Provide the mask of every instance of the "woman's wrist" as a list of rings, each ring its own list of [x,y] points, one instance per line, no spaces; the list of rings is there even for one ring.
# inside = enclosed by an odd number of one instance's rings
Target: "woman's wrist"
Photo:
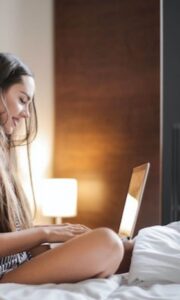
[[[47,229],[46,227],[42,227],[41,226],[33,228],[38,232],[39,240],[39,244],[44,244],[42,243],[48,242],[48,234]]]

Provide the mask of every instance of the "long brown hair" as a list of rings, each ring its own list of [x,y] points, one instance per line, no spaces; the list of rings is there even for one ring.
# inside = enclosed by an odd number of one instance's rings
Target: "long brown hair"
[[[35,137],[37,132],[37,118],[35,104],[33,98],[30,108],[31,117],[25,121],[25,133],[23,137],[19,138],[13,134],[11,135],[6,135],[4,131],[3,124],[0,124],[0,232],[15,231],[17,222],[21,228],[29,228],[32,224],[32,218],[30,209],[19,179],[18,174],[17,162],[15,154],[15,148],[25,143],[29,154],[29,145]],[[22,76],[27,76],[34,77],[29,68],[18,58],[14,55],[9,53],[0,53],[0,97],[2,100],[2,93],[6,91],[14,84],[22,82]],[[30,159],[28,156],[29,167],[30,169]]]

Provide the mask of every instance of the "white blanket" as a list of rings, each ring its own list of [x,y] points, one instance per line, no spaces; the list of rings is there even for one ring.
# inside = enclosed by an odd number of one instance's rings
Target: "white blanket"
[[[180,300],[179,266],[179,254],[180,250],[179,246],[180,238],[180,222],[176,222],[167,227],[157,226],[145,229],[137,236],[133,253],[132,262],[129,274],[115,275],[107,279],[91,279],[74,284],[60,284],[32,285],[10,284],[0,284],[0,300],[57,300],[119,300]],[[171,282],[161,282],[165,275],[167,275]],[[173,268],[169,266],[169,259],[170,255],[174,258],[170,260],[173,264]],[[159,272],[159,265],[164,267],[163,272]],[[142,280],[133,280],[137,278],[141,278]],[[152,283],[152,279],[156,281]],[[152,252],[153,254],[153,261],[152,258]],[[162,259],[157,259],[159,257]],[[175,281],[172,280],[173,277]]]
[[[166,285],[158,284],[147,286],[134,285],[128,286],[127,281],[122,275],[115,275],[107,279],[92,279],[84,281],[79,283],[73,284],[57,284],[59,285],[51,284],[41,285],[37,286],[33,285],[7,284],[0,284],[0,300],[42,300],[90,300],[94,299],[99,300],[147,300],[180,300],[180,285],[176,284],[168,284]]]
[[[167,226],[154,226],[146,228],[140,230],[136,238],[130,269],[128,280],[129,283],[140,281],[147,282],[152,284],[159,283],[173,283],[180,284],[180,222],[175,222]]]

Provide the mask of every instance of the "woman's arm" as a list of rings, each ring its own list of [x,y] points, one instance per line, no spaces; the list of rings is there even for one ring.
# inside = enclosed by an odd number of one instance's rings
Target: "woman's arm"
[[[0,233],[0,257],[5,256],[11,255],[25,250],[28,250],[46,241],[46,234],[44,230],[45,229],[40,227],[38,228],[32,228],[14,232],[2,233]]]
[[[46,243],[64,242],[68,240],[89,230],[86,226],[80,225],[68,224],[64,224],[59,226],[54,225],[50,226],[40,226],[14,232],[0,233],[0,257],[6,256],[27,250],[30,250],[39,246],[43,243],[48,242]]]
[[[45,252],[46,252],[46,251],[51,249],[51,244],[47,243],[45,244],[43,244],[35,247],[31,249],[30,248],[30,253],[32,257],[38,256],[39,255]]]

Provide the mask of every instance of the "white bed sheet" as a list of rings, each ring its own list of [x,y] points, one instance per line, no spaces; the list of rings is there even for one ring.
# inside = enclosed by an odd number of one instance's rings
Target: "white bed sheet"
[[[107,279],[92,279],[84,281],[74,284],[53,284],[39,285],[37,286],[33,285],[11,284],[0,284],[0,300],[46,300],[90,300],[94,299],[99,300],[147,300],[180,300],[180,284],[165,284],[143,285],[138,283],[138,285],[127,285],[126,275],[115,275]]]

